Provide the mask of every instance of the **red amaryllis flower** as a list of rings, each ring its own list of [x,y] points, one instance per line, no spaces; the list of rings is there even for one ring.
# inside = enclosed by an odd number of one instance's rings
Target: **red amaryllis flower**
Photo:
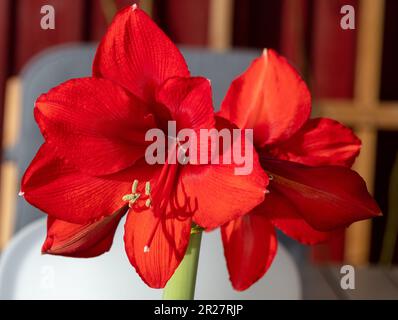
[[[77,257],[92,257],[106,252],[111,246],[115,230],[122,216],[128,211],[125,227],[125,248],[130,261],[144,281],[151,287],[159,288],[164,286],[182,260],[189,241],[192,223],[207,228],[214,228],[246,213],[263,201],[268,178],[255,156],[252,174],[245,176],[234,175],[234,165],[180,165],[171,163],[150,165],[143,159],[149,142],[144,141],[148,128],[164,128],[169,119],[176,121],[178,129],[188,128],[196,130],[215,127],[210,83],[202,77],[191,78],[186,64],[180,52],[143,11],[133,5],[118,13],[98,49],[93,66],[93,77],[71,80],[42,95],[37,101],[34,114],[45,141],[23,177],[21,192],[30,203],[48,214],[48,234],[42,249],[45,253]],[[168,153],[178,152],[179,145],[175,144]]]
[[[244,74],[234,80],[223,102],[219,115],[229,120],[239,127],[254,129],[254,144],[260,156],[262,166],[269,176],[270,180],[269,189],[264,202],[250,213],[231,222],[221,228],[225,254],[232,284],[238,290],[245,290],[261,277],[271,265],[277,249],[275,227],[302,243],[313,244],[327,240],[331,236],[342,231],[352,222],[380,215],[380,210],[368,192],[365,183],[359,175],[350,169],[360,149],[360,141],[351,130],[335,121],[323,118],[309,119],[311,111],[311,97],[306,85],[297,73],[284,58],[271,50],[265,51],[263,55],[255,60]]]

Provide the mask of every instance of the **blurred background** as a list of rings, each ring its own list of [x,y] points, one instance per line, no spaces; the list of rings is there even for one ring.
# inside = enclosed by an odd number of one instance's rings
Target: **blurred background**
[[[200,47],[220,52],[225,52],[232,49],[252,49],[273,48],[284,54],[300,72],[310,86],[314,101],[314,115],[334,118],[353,128],[362,140],[363,150],[355,165],[382,208],[384,216],[370,221],[360,222],[351,226],[343,237],[311,249],[310,259],[314,264],[333,263],[348,263],[356,265],[390,265],[398,263],[397,233],[398,229],[398,166],[397,162],[398,140],[398,49],[398,1],[394,0],[142,0],[137,2],[178,45]],[[18,170],[4,154],[18,139],[20,112],[17,107],[20,96],[18,80],[24,68],[37,54],[53,46],[67,43],[98,42],[105,33],[107,26],[118,9],[133,3],[129,0],[0,0],[0,120],[3,159],[1,172],[0,209],[0,250],[5,247],[16,231],[15,194],[19,191]],[[53,31],[40,29],[41,9],[43,5],[53,5],[56,15],[56,27]],[[339,25],[343,15],[340,8],[350,4],[355,10],[355,29],[344,29]]]

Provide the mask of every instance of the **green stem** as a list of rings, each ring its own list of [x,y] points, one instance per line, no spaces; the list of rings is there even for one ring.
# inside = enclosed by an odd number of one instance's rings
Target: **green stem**
[[[188,248],[184,257],[182,261],[172,277],[168,282],[164,290],[163,295],[163,300],[193,300],[195,291],[196,279],[202,233],[202,231],[199,231],[193,227]]]

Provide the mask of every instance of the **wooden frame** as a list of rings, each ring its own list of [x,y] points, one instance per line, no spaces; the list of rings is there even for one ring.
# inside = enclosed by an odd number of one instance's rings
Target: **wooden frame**
[[[18,174],[18,166],[10,159],[6,159],[1,164],[0,199],[0,250],[2,250],[12,236],[14,230],[16,207],[16,201],[19,187]],[[15,146],[17,142],[20,130],[21,108],[21,86],[20,79],[16,77],[8,79],[6,90],[6,94],[4,116],[3,151],[7,151]]]
[[[353,101],[320,101],[319,108],[321,116],[330,117],[354,127],[363,144],[361,153],[355,164],[355,169],[360,173],[367,183],[370,192],[374,191],[375,166],[377,147],[377,128],[385,128],[394,129],[398,128],[398,109],[390,108],[392,104],[380,104],[379,99],[383,42],[385,0],[359,0],[360,23],[358,27],[358,35],[354,98]],[[352,225],[346,232],[345,260],[349,263],[359,265],[367,264],[369,260],[371,233],[371,220],[366,220]]]
[[[233,14],[233,0],[210,0],[209,11],[209,25],[208,44],[211,49],[218,51],[222,51],[228,49],[232,46]]]

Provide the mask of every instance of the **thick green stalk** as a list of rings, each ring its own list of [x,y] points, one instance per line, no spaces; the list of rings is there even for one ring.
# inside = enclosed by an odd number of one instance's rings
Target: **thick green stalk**
[[[191,234],[189,246],[183,259],[179,266],[172,277],[168,282],[164,290],[163,295],[163,300],[193,300],[195,291],[196,279],[202,234],[202,230],[198,230],[194,227]]]

